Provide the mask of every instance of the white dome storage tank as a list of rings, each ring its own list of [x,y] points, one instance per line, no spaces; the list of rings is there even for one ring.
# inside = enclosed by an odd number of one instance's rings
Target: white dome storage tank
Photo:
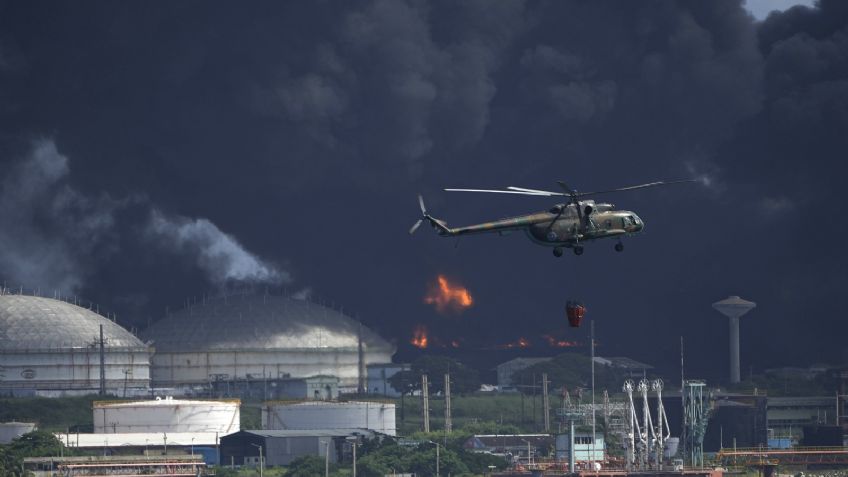
[[[93,407],[94,431],[97,434],[146,433],[183,433],[218,432],[221,436],[240,431],[240,401],[236,400],[221,401],[181,400],[167,398],[148,401],[122,402],[95,402]]]
[[[341,402],[318,402],[287,403],[283,402],[265,404],[262,409],[262,419],[263,429],[270,430],[282,430],[289,429],[308,430],[337,429],[341,430],[366,429],[392,436],[396,435],[396,404],[390,403],[359,401]]]
[[[343,390],[356,390],[359,376],[359,346],[361,338],[363,368],[369,364],[390,362],[396,348],[371,330],[341,312],[309,301],[280,296],[246,292],[205,299],[156,322],[142,334],[155,350],[152,360],[152,382],[155,387],[185,387],[201,385],[211,386],[215,381],[253,381],[320,376],[334,376],[340,379],[339,387]]]
[[[150,379],[150,348],[124,328],[96,312],[56,299],[34,296],[8,294],[8,290],[0,288],[0,394],[53,396],[87,394],[98,391],[100,386],[100,326],[103,330],[105,383],[107,392],[119,395],[124,393],[132,395],[148,391]]]

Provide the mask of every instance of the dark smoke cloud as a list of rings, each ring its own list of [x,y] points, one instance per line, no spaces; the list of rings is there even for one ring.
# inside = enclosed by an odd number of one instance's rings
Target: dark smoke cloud
[[[760,304],[743,326],[743,338],[758,333],[742,360],[758,368],[795,360],[838,360],[843,346],[833,334],[805,333],[797,317],[815,313],[822,328],[844,330],[836,296],[846,277],[838,265],[848,261],[838,239],[846,230],[834,194],[845,175],[846,85],[846,6],[840,1],[823,1],[815,8],[793,8],[756,24],[738,0],[625,2],[605,1],[359,1],[351,2],[252,3],[238,6],[218,2],[57,4],[33,2],[0,4],[0,145],[4,202],[21,206],[2,212],[2,274],[21,276],[42,287],[71,287],[118,310],[129,324],[160,318],[163,309],[234,279],[269,280],[279,287],[293,286],[289,270],[297,270],[297,286],[359,312],[366,323],[404,343],[418,322],[448,342],[460,336],[469,347],[511,342],[524,332],[586,342],[581,330],[564,330],[561,308],[569,297],[586,301],[608,354],[621,354],[657,364],[676,362],[678,336],[691,337],[692,371],[709,377],[724,375],[725,327],[708,303],[735,293]],[[456,225],[550,207],[538,198],[450,196],[437,190],[452,186],[553,188],[558,178],[585,190],[696,175],[704,184],[608,197],[621,207],[636,210],[648,224],[645,236],[629,241],[622,255],[600,241],[583,256],[554,260],[548,251],[517,237],[463,239],[457,247],[421,232],[411,240],[404,234],[417,214],[415,194],[423,191],[430,211]],[[475,291],[476,305],[458,322],[446,323],[420,302],[423,288],[439,273],[455,276]],[[33,137],[53,137],[54,148],[73,160],[72,175],[65,160],[34,176],[32,187],[12,192],[27,166]],[[55,255],[49,268],[36,259]],[[786,351],[774,357],[770,345]]]

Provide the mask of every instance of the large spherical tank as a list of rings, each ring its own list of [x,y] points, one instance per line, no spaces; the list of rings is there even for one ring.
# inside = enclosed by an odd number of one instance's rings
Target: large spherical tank
[[[147,401],[123,402],[95,402],[93,409],[94,433],[99,434],[142,433],[216,432],[222,435],[240,431],[240,402],[236,400],[227,401],[178,400],[169,398]]]
[[[262,414],[263,428],[269,430],[292,429],[341,429],[345,430],[360,429],[366,429],[394,436],[396,432],[396,404],[390,403],[355,401],[349,402],[330,402],[268,403],[263,407]]]
[[[93,311],[60,300],[35,296],[0,294],[0,394],[81,394],[98,390],[100,385],[100,326],[103,330],[106,391],[116,393],[149,388],[150,348],[125,329]]]
[[[36,428],[35,423],[25,422],[6,422],[4,423],[0,423],[0,445],[8,444],[14,439],[32,431]]]
[[[396,348],[373,332],[339,311],[307,301],[278,296],[246,293],[201,300],[154,323],[142,336],[151,342],[155,350],[152,360],[152,380],[155,386],[175,386],[207,384],[217,380],[252,380],[308,377],[321,375],[338,377],[342,388],[356,388],[359,372],[359,344],[361,335],[364,364],[390,362]]]

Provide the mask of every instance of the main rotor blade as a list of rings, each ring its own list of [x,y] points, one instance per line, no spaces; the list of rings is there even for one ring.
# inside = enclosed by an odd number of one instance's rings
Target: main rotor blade
[[[419,220],[410,228],[409,233],[410,235],[414,234],[416,231],[420,226],[422,224],[423,220]]]
[[[686,180],[664,181],[659,181],[643,184],[607,190],[588,192],[581,192],[577,194],[578,197],[582,197],[590,195],[613,192],[633,190],[638,189],[657,186],[669,185],[681,183],[693,182],[697,182],[697,180],[691,179],[684,179]]]
[[[540,190],[531,189],[512,186],[507,187],[508,190],[533,193],[538,195],[553,196],[560,196],[564,195],[563,193]]]
[[[470,189],[444,189],[445,191],[456,192],[474,192],[493,193],[514,194],[536,196],[547,196],[550,194],[545,194],[541,193],[511,190],[492,190]]]
[[[422,195],[420,193],[418,196],[418,199],[421,211],[422,211],[422,215],[427,215],[426,209],[425,206]]]

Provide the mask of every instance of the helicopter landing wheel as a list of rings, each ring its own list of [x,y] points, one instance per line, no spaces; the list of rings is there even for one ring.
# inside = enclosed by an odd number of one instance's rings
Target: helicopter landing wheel
[[[624,247],[623,243],[619,242],[615,245],[615,251],[620,252],[624,251]]]
[[[563,251],[562,247],[555,247],[553,250],[553,255],[556,257],[560,257],[563,255]]]
[[[574,254],[577,255],[582,255],[583,253],[583,246],[575,246],[574,249]]]

